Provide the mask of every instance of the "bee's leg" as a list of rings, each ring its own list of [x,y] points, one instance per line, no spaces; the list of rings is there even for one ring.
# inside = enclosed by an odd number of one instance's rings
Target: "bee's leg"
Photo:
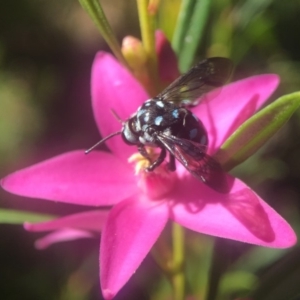
[[[161,148],[161,151],[159,156],[147,169],[146,167],[146,171],[152,171],[161,164],[164,160],[166,156],[166,150],[163,148]]]
[[[171,152],[169,156],[169,160],[168,167],[169,171],[173,171],[172,172],[176,170],[175,158],[173,154],[172,156]]]

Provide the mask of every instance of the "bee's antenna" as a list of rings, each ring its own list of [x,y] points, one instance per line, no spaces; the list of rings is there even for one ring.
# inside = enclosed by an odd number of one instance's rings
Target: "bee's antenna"
[[[113,137],[122,133],[122,131],[117,131],[119,132],[115,132],[109,135],[98,142],[90,148],[84,152],[86,153],[84,154],[88,154],[89,153],[98,146],[105,142],[107,140]]]
[[[124,122],[115,111],[116,110],[111,109],[111,111],[114,117],[122,124],[124,123]]]

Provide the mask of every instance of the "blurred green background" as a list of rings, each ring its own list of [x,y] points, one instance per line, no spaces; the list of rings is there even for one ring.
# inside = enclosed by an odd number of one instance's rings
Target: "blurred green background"
[[[53,1],[37,0],[12,0],[0,2],[0,177],[21,168],[70,150],[88,148],[100,139],[93,118],[90,102],[90,69],[95,53],[99,50],[109,50],[93,23],[76,0]],[[236,65],[234,80],[257,74],[276,73],[281,77],[281,85],[271,100],[275,99],[281,95],[300,90],[300,1],[294,0],[283,1],[279,0],[211,0],[200,46],[197,49],[195,60],[208,56],[221,55],[230,57]],[[25,232],[22,227],[0,224],[0,264],[1,268],[0,299],[100,299],[98,276],[98,238],[55,245],[44,251],[34,250],[34,240],[40,235]],[[300,181],[300,111],[297,112],[286,126],[254,156],[233,171],[293,225],[294,229],[299,233]],[[249,272],[244,282],[254,282],[253,276],[266,281],[280,269],[282,277],[291,278],[284,287],[288,292],[281,299],[298,299],[300,271],[300,254],[298,246],[289,251],[258,250],[254,247],[228,241],[232,249],[231,258],[236,264],[233,269]],[[128,35],[140,37],[139,25],[135,0],[100,0],[110,23],[119,40]],[[158,269],[149,257],[116,299],[150,299],[149,290],[162,289],[152,278],[160,278]],[[63,215],[80,211],[85,208],[14,196],[0,190],[0,207]],[[157,23],[171,39],[180,0],[161,0],[162,10],[158,17]],[[198,243],[194,241],[195,235],[190,232],[187,243],[191,246],[190,258],[200,252]],[[224,284],[229,299],[235,299],[228,284]],[[266,298],[259,298],[259,287],[255,299],[275,299],[271,294]],[[209,248],[210,241],[205,239]]]

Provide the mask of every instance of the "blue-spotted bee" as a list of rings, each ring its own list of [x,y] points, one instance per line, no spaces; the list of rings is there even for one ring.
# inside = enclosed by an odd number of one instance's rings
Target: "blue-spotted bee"
[[[168,166],[170,171],[175,171],[176,167],[175,162],[176,158],[190,173],[213,189],[221,193],[227,193],[229,189],[224,172],[220,164],[206,153],[208,142],[207,132],[202,123],[188,108],[201,102],[202,96],[213,89],[224,85],[228,80],[234,67],[230,59],[218,57],[214,57],[203,60],[193,67],[186,73],[181,76],[155,97],[144,102],[130,118],[122,122],[122,129],[108,136],[86,151],[87,154],[97,146],[114,136],[120,133],[125,143],[132,145],[136,145],[140,153],[151,162],[146,171],[152,171],[157,167],[165,160],[167,152],[169,153],[169,159]],[[157,159],[152,161],[146,150],[146,146],[160,148],[160,153]]]

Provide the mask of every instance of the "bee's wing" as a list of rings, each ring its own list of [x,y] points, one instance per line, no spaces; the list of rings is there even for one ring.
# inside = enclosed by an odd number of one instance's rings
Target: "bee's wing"
[[[219,57],[214,57],[203,60],[193,67],[186,73],[181,76],[172,83],[163,91],[155,98],[165,101],[171,101],[178,104],[192,105],[198,102],[200,97],[204,94],[210,91],[215,88],[219,87],[225,84],[228,80],[232,72],[233,66],[232,62],[230,59]]]
[[[165,147],[190,173],[213,189],[221,193],[227,193],[229,189],[226,177],[226,175],[222,169],[221,165],[211,157],[205,153],[207,147],[189,140],[178,138],[174,136],[168,136],[161,133],[156,136],[159,140]]]

